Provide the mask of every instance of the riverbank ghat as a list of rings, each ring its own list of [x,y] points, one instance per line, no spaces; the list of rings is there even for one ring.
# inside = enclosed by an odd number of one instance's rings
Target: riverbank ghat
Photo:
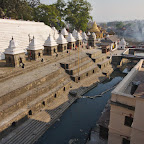
[[[137,64],[112,92],[111,101],[110,119],[109,128],[109,135],[108,142],[109,144],[113,144],[117,143],[118,144],[125,143],[129,143],[133,144],[137,143],[142,144],[144,140],[143,136],[144,134],[144,128],[143,124],[144,118],[143,111],[144,107],[144,103],[143,99],[144,95],[144,87],[143,89],[144,83],[144,79],[143,81],[144,73],[144,61],[140,60]]]

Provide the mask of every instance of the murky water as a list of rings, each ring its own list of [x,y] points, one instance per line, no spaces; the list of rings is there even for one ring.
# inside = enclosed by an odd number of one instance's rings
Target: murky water
[[[112,90],[103,95],[102,97],[99,97],[95,99],[91,99],[83,98],[79,99],[71,106],[65,111],[60,119],[61,120],[57,122],[47,130],[44,134],[36,143],[37,144],[68,144],[71,138],[72,139],[78,139],[78,144],[83,144],[85,143],[91,128],[95,126],[107,102],[110,99],[111,93]],[[122,77],[120,73],[118,71],[117,74],[112,74],[112,77],[114,78],[108,79],[91,90],[87,93],[86,92],[85,96],[93,96],[102,92],[112,87],[122,80]]]

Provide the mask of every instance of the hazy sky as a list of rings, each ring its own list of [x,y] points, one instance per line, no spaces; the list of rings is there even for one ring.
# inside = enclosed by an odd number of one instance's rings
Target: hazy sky
[[[117,20],[131,20],[140,19],[144,19],[144,0],[88,0],[86,1],[90,2],[93,8],[92,12],[91,10],[91,15],[93,16],[93,20],[97,22],[101,22]],[[57,1],[58,0],[41,0],[41,2],[47,4],[51,4]],[[69,0],[64,0],[67,1]]]

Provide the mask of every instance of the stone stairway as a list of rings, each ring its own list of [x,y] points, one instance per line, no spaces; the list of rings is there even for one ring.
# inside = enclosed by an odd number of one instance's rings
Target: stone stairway
[[[13,130],[17,126],[29,118],[29,116],[34,114],[39,111],[44,107],[49,104],[50,101],[52,101],[58,97],[71,87],[71,80],[69,77],[60,66],[53,64],[51,64],[44,67],[42,67],[38,69],[24,74],[8,80],[0,84],[2,88],[0,91],[0,138],[1,138]]]

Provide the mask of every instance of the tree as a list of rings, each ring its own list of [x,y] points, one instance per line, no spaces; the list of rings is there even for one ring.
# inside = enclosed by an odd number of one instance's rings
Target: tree
[[[64,19],[65,15],[65,11],[64,13],[66,5],[66,4],[64,0],[57,0],[57,2],[55,4],[56,7],[59,12],[62,19]]]
[[[116,27],[118,29],[122,29],[124,27],[124,23],[122,22],[117,22]]]
[[[60,14],[55,5],[54,4],[52,5],[48,5],[42,4],[34,9],[34,19],[35,21],[39,21],[43,22],[47,25],[53,26],[57,28],[57,29],[61,29],[59,28],[65,24],[61,21],[61,19]]]
[[[65,10],[65,18],[66,16],[65,21],[68,22],[72,27],[73,28],[74,28],[78,30],[80,30],[80,29],[84,31],[86,31],[87,27],[87,24],[90,19],[92,19],[91,15],[90,17],[90,12],[92,9],[91,4],[85,0],[70,0],[72,1],[68,1],[67,8]]]
[[[31,8],[32,7],[33,8],[39,6],[40,4],[40,0],[27,0],[27,1]]]

